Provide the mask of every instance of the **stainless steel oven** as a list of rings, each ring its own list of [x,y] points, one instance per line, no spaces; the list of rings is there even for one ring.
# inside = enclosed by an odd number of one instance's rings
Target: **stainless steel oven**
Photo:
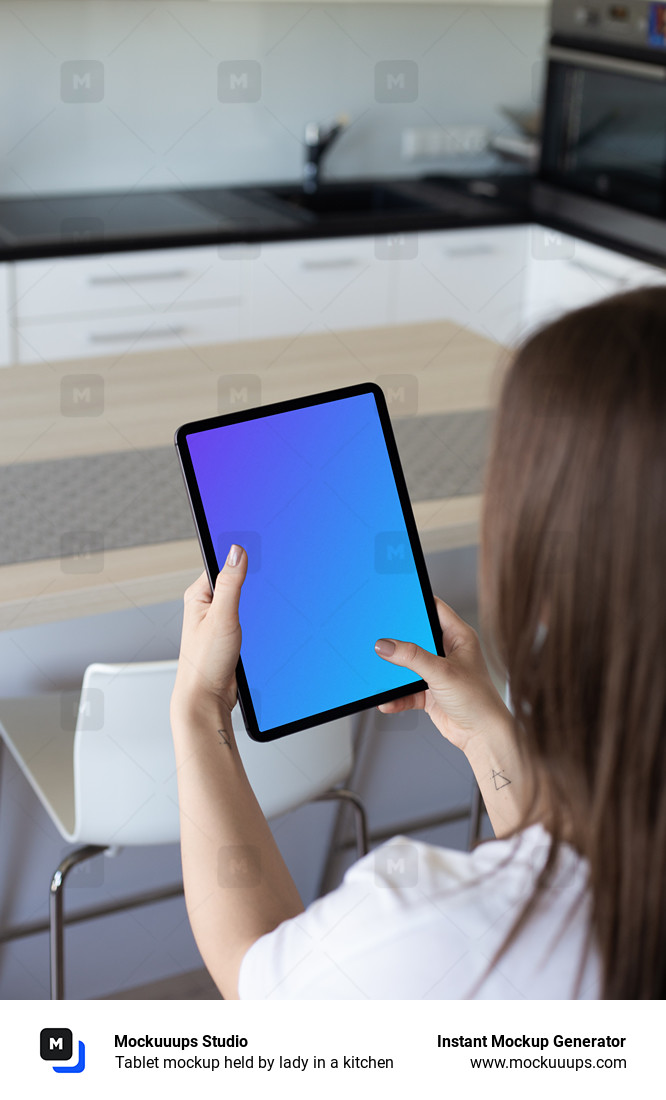
[[[533,196],[536,211],[564,219],[631,244],[666,252],[666,3],[635,0],[621,4],[570,0],[554,0],[552,8],[541,159]]]

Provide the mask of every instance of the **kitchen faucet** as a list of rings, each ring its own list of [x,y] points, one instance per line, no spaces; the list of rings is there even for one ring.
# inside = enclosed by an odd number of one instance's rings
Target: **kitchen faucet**
[[[318,123],[310,122],[306,124],[304,141],[305,147],[305,160],[303,170],[303,191],[310,194],[315,193],[320,187],[321,161],[331,145],[345,127],[348,121],[346,116],[340,116],[335,123],[327,128],[322,128]]]

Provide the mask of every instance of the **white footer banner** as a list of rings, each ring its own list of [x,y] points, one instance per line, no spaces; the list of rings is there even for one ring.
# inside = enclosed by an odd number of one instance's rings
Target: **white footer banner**
[[[6,1096],[129,1098],[156,1095],[163,1099],[230,1095],[236,1100],[264,1095],[280,1097],[366,1097],[371,1090],[385,1100],[413,1093],[423,1097],[559,1097],[635,1097],[638,1087],[651,1094],[663,1079],[664,1011],[661,1002],[476,1002],[424,1001],[324,1002],[98,1001],[3,1002],[0,1081]]]

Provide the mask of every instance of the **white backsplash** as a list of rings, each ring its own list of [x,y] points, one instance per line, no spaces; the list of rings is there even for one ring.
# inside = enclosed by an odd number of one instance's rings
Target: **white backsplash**
[[[303,126],[310,119],[326,122],[344,112],[352,124],[331,153],[325,168],[330,177],[361,175],[409,175],[463,167],[461,160],[401,161],[401,137],[404,127],[481,124],[496,130],[512,130],[498,110],[498,104],[527,108],[537,104],[547,11],[543,7],[464,4],[395,4],[211,3],[206,0],[0,0],[0,195],[27,195],[53,192],[207,185],[298,178],[301,166]],[[387,80],[381,63],[408,61],[403,82]],[[247,75],[231,80],[226,65]]]

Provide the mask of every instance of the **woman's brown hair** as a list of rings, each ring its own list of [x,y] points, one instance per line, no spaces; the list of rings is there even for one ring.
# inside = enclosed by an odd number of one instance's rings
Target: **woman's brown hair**
[[[544,807],[552,842],[548,862],[509,940],[513,939],[538,902],[563,841],[569,841],[588,860],[591,901],[591,936],[602,966],[602,996],[609,998],[663,998],[666,994],[666,289],[647,287],[570,313],[528,338],[511,361],[500,398],[487,477],[482,525],[480,587],[484,624],[509,681],[519,748],[532,779],[532,797],[524,822]]]

